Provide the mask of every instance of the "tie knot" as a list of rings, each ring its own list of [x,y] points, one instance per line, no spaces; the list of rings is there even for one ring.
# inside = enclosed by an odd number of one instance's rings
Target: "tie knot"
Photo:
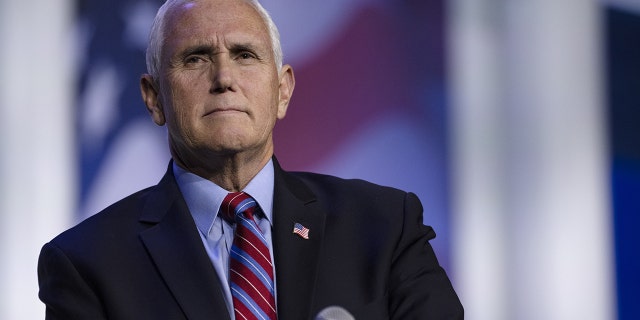
[[[221,205],[220,209],[220,213],[225,220],[233,224],[241,213],[248,219],[253,219],[254,211],[258,203],[251,196],[244,192],[232,192],[227,195],[224,199]]]

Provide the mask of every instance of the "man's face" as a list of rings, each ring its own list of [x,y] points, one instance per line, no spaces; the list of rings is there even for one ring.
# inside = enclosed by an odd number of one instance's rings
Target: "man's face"
[[[160,125],[167,123],[170,144],[174,157],[187,166],[198,165],[209,156],[227,155],[247,152],[261,156],[269,156],[273,152],[272,133],[276,120],[284,117],[293,86],[293,75],[289,66],[284,66],[282,72],[278,74],[267,26],[253,7],[243,1],[231,0],[208,0],[182,4],[168,13],[164,32],[165,38],[159,75],[153,91],[158,96],[150,101],[142,90],[144,98],[155,122]]]

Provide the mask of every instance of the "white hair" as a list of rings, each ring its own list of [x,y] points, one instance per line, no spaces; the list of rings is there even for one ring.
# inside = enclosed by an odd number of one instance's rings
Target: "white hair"
[[[146,52],[146,59],[147,71],[155,80],[159,75],[162,47],[166,39],[165,28],[167,12],[178,5],[184,3],[193,1],[195,0],[167,0],[159,9],[154,20],[150,31],[148,45]],[[272,48],[277,69],[280,71],[283,64],[283,54],[280,41],[280,36],[277,27],[269,14],[259,2],[258,0],[239,0],[245,1],[254,7],[264,21],[268,28]]]

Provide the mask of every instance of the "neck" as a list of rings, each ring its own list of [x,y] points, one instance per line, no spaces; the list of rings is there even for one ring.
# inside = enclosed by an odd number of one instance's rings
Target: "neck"
[[[222,188],[230,192],[238,192],[243,190],[248,184],[268,162],[271,158],[274,150],[270,149],[258,154],[247,154],[247,152],[212,156],[207,157],[198,163],[186,163],[174,154],[173,158],[177,165],[188,171],[213,182]]]

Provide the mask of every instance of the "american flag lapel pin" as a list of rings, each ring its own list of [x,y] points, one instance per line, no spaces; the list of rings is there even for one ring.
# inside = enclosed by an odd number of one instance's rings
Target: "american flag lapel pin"
[[[309,239],[309,234],[310,230],[299,223],[295,223],[293,229],[293,233],[296,234],[305,239]]]

